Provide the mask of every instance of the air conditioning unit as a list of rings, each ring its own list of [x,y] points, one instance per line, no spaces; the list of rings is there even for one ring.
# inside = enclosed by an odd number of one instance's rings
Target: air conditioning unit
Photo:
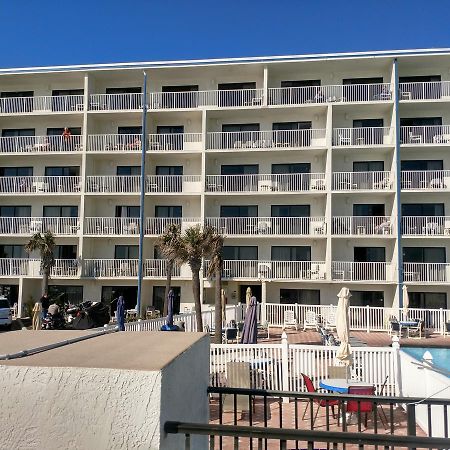
[[[272,270],[272,264],[269,262],[265,263],[258,263],[258,277],[261,278],[271,278]]]

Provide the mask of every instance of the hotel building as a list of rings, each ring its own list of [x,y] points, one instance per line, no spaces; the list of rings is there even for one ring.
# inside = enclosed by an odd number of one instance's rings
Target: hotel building
[[[352,305],[389,306],[399,299],[403,284],[408,286],[411,307],[447,308],[450,283],[450,140],[450,49],[252,58],[8,69],[0,71],[0,292],[23,304],[42,295],[39,254],[26,255],[23,247],[32,233],[49,229],[56,235],[56,262],[50,282],[52,295],[66,294],[66,299],[110,300],[122,292],[131,308],[136,302],[138,263],[143,106],[147,107],[142,305],[161,308],[165,281],[165,262],[155,249],[155,241],[169,223],[179,223],[182,229],[195,224],[211,224],[225,235],[223,280],[229,303],[241,302],[249,285],[258,299],[274,303],[336,304],[336,295],[344,284],[352,290]],[[174,269],[173,284],[176,294],[176,309],[192,306],[191,272],[186,265]],[[202,300],[205,306],[214,302],[213,282],[204,273],[202,280]],[[143,70],[148,76],[146,99],[143,95]],[[62,133],[67,126],[71,136]]]

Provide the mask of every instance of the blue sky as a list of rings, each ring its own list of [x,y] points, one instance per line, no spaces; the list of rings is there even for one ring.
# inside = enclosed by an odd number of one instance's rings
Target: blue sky
[[[0,0],[0,67],[163,60],[250,56],[436,47],[450,47],[450,0],[358,0],[173,0],[65,0]]]

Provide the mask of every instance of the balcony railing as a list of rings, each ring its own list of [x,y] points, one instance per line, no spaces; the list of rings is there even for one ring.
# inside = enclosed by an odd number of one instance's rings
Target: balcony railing
[[[399,98],[401,101],[422,100],[432,100],[441,99],[446,97],[450,97],[450,82],[446,81],[437,81],[435,82],[422,82],[400,83],[399,86]]]
[[[332,218],[332,233],[335,235],[343,235],[347,236],[352,235],[359,236],[388,235],[392,235],[393,227],[392,219],[388,216],[338,216]]]
[[[401,171],[401,186],[402,190],[440,190],[447,189],[450,185],[450,170],[431,170],[427,171]]]
[[[450,236],[450,216],[402,216],[402,234],[405,236]]]
[[[78,277],[80,274],[80,269],[81,267],[79,261],[75,259],[56,259],[55,264],[51,271],[51,277]]]
[[[72,112],[76,111],[81,112],[84,110],[84,95],[69,95],[67,96],[48,96],[26,97],[2,98],[0,100],[0,114],[11,114],[34,113],[65,112]]]
[[[370,282],[375,281],[392,281],[392,269],[391,263],[381,262],[358,262],[336,261],[332,261],[332,279],[338,281],[366,281]]]
[[[99,135],[88,135],[88,151],[95,152],[131,152],[129,151],[137,152],[141,151],[141,134],[101,134]]]
[[[0,258],[0,276],[10,277],[18,277],[23,276],[38,277],[42,275],[41,268],[41,260],[34,258]],[[51,276],[59,278],[62,277],[75,277],[79,276],[79,262],[75,259],[56,259],[55,264],[51,271]]]
[[[351,146],[361,147],[362,146],[387,145],[392,143],[391,127],[362,127],[360,128],[335,128],[333,131],[333,145],[346,147]]]
[[[450,144],[450,125],[436,125],[434,126],[402,126],[400,130],[400,135],[401,143],[411,145],[434,144]]]
[[[338,103],[369,102],[388,101],[392,100],[392,86],[388,83],[379,83],[375,84],[341,85],[280,88],[269,88],[268,93],[268,105],[296,105],[337,102]]]
[[[77,135],[73,135],[66,138],[62,136],[29,136],[7,137],[0,137],[0,154],[5,153],[37,153],[72,152],[78,152],[82,150],[82,136]]]
[[[163,259],[147,259],[144,263],[144,276],[150,278],[166,278],[167,272],[167,260]],[[172,277],[176,278],[181,276],[181,269],[179,265],[174,265],[172,272]]]
[[[315,280],[324,280],[326,276],[325,262],[307,261],[269,261],[247,260],[223,260],[223,266],[222,277],[225,279],[231,279],[235,278],[242,279],[281,279],[304,280],[312,281]],[[205,261],[204,276],[206,276],[208,269],[209,261]]]
[[[146,179],[146,193],[193,193],[200,194],[202,185],[201,175],[148,175]]]
[[[262,174],[240,175],[206,175],[206,192],[261,192],[265,193],[276,192],[294,192],[311,191],[316,192],[325,190],[325,173],[301,173],[297,174]]]
[[[77,176],[19,176],[7,177],[0,177],[0,193],[8,194],[12,193],[17,194],[27,194],[62,193],[79,193],[81,189],[81,177]]]
[[[91,193],[140,193],[140,186],[141,178],[139,175],[119,176],[110,175],[108,176],[86,176],[86,192]]]
[[[337,172],[333,173],[333,190],[338,191],[377,190],[389,190],[393,189],[393,175],[387,171],[370,171],[366,172]]]
[[[215,228],[221,233],[228,236],[239,235],[250,235],[259,236],[263,235],[272,236],[291,235],[314,236],[326,235],[326,228],[325,217],[234,217],[228,218],[212,217],[205,220],[206,224]]]
[[[0,217],[0,234],[21,234],[28,235],[42,232],[49,231],[56,235],[76,235],[79,231],[79,218],[75,217]]]
[[[139,259],[86,259],[84,262],[84,276],[98,278],[104,277],[111,278],[123,278],[136,277],[138,272]]]
[[[89,109],[95,111],[110,111],[133,110],[142,110],[143,108],[142,93],[126,93],[124,94],[90,94],[90,100]]]
[[[149,235],[154,235],[158,236],[164,233],[168,227],[170,225],[174,224],[179,226],[182,232],[189,227],[201,224],[201,218],[188,218],[185,217],[181,218],[147,218],[146,223],[146,228],[145,233]]]
[[[119,218],[113,217],[88,217],[85,221],[85,235],[139,235],[139,230],[140,218],[131,218],[123,217]]]
[[[236,149],[255,149],[259,150],[267,148],[274,149],[301,148],[305,148],[325,146],[325,139],[326,129],[306,129],[304,130],[288,130],[266,131],[221,132],[208,133],[208,143],[207,148],[213,150]]]
[[[436,282],[447,283],[450,279],[450,263],[416,263],[404,262],[403,267],[404,272],[403,274],[405,282]]]
[[[149,137],[148,151],[179,151],[183,150],[188,151],[202,151],[202,133],[173,133],[171,134],[150,134]]]

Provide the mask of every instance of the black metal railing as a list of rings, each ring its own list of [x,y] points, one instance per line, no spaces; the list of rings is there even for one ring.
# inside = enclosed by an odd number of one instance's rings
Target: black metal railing
[[[277,428],[244,426],[203,424],[174,422],[167,421],[164,426],[165,433],[172,434],[184,434],[184,450],[198,449],[198,443],[193,444],[190,436],[197,435],[209,436],[209,450],[218,448],[222,449],[224,438],[228,437],[232,438],[233,444],[227,448],[238,450],[251,448],[249,444],[256,440],[258,449],[269,448],[278,448],[282,450],[287,450],[289,445],[295,444],[297,448],[312,450],[320,448],[325,445],[327,449],[333,449],[346,448],[346,444],[352,444],[359,449],[371,448],[398,449],[417,449],[421,448],[446,449],[450,444],[449,439],[442,438],[370,434],[362,433],[298,430],[293,430]],[[318,443],[321,447],[315,447]],[[203,447],[206,448],[205,442]]]

